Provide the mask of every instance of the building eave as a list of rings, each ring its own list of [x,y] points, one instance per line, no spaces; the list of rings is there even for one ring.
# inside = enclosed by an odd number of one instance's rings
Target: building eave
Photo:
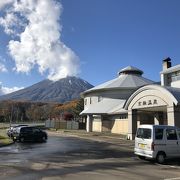
[[[176,71],[180,71],[180,65],[178,65],[171,67],[166,69],[166,70],[160,72],[160,74],[166,74],[171,73]]]
[[[98,91],[98,93],[111,91],[120,90],[135,90],[139,88],[140,87],[115,87],[113,88],[104,88],[98,89],[88,90],[84,92],[83,91],[80,95],[83,99],[85,96],[86,95],[92,93],[97,93]]]

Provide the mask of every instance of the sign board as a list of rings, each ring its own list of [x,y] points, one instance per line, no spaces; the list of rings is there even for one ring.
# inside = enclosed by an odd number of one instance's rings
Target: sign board
[[[165,106],[168,104],[161,99],[161,98],[154,96],[145,96],[141,98],[135,102],[132,108],[133,109],[148,108],[148,107]]]

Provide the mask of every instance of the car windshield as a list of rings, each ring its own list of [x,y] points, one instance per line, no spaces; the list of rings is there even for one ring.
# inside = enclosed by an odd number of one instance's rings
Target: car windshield
[[[151,129],[143,128],[138,128],[137,132],[136,137],[146,139],[151,139]]]

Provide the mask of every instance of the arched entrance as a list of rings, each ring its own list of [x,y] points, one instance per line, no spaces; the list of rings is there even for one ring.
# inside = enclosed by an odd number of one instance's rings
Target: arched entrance
[[[180,114],[180,109],[178,105],[178,102],[174,95],[167,89],[161,86],[157,85],[149,85],[143,87],[139,89],[131,95],[131,96],[126,103],[125,107],[128,111],[128,136],[129,140],[134,138],[137,127],[141,124],[154,124],[173,125],[180,126],[180,122],[177,118]]]

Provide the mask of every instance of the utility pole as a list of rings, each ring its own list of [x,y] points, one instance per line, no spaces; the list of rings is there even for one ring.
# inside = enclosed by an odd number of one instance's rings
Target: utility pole
[[[12,124],[13,112],[13,105],[12,103],[11,111],[10,124],[10,128]]]

